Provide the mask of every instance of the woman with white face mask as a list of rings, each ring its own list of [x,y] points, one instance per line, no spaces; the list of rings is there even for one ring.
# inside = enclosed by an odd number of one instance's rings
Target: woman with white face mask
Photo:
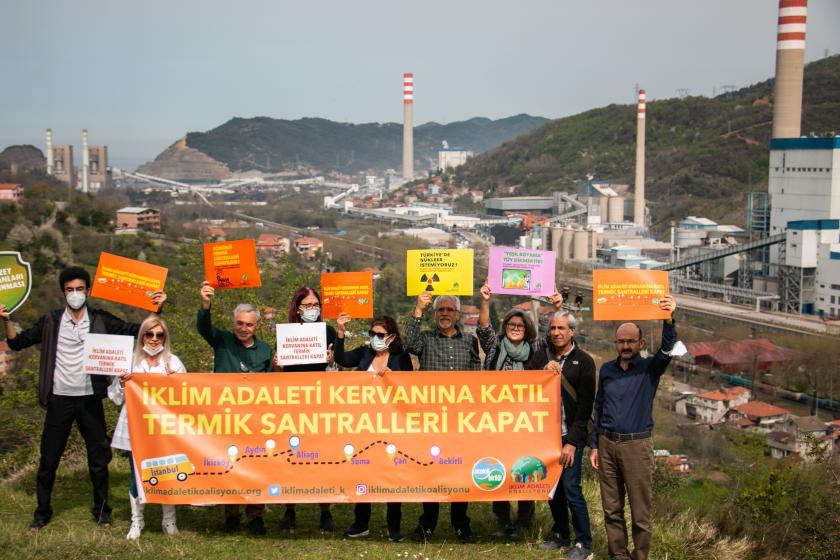
[[[301,286],[292,296],[288,312],[288,323],[323,323],[321,312],[321,299],[317,291],[307,286]],[[291,372],[324,372],[333,361],[333,348],[336,338],[336,330],[331,326],[326,324],[327,362],[281,366],[275,365],[276,371]],[[330,511],[330,504],[319,504],[321,510],[320,515],[319,527],[322,532],[335,532],[336,525]],[[294,531],[296,527],[296,504],[287,504],[283,517],[279,525],[280,529]]]
[[[337,319],[338,329],[334,350],[336,363],[344,367],[354,367],[359,371],[368,371],[379,377],[391,371],[412,371],[413,367],[409,354],[403,350],[400,334],[395,320],[388,316],[380,316],[373,319],[368,332],[368,343],[353,350],[345,352],[344,344],[347,325],[352,318],[347,314],[342,312]],[[369,523],[371,515],[371,503],[357,503],[354,510],[355,518],[351,527],[344,532],[345,536],[351,538],[363,537],[369,535]],[[386,515],[389,542],[399,542],[403,540],[400,528],[401,524],[401,503],[388,503]]]
[[[185,373],[186,369],[178,357],[171,353],[168,327],[158,315],[150,315],[140,325],[133,363],[133,371],[141,373],[155,373],[167,375],[175,373]],[[137,489],[137,478],[132,458],[126,409],[123,405],[111,444],[113,448],[127,451],[131,470],[130,488],[131,522],[130,529],[126,537],[129,541],[139,539],[144,526],[144,504],[140,502]],[[132,377],[132,372],[125,372],[114,379],[108,390],[108,396],[116,405],[121,405],[125,402],[124,389],[125,382]],[[164,533],[168,535],[178,535],[175,506],[163,504],[162,527]]]

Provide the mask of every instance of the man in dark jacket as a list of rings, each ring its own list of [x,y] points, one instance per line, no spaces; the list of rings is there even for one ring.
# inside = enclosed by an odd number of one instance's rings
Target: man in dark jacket
[[[561,397],[562,401],[561,428],[563,444],[561,459],[563,470],[559,483],[549,504],[554,522],[552,538],[540,545],[541,549],[548,550],[565,548],[570,545],[569,512],[575,533],[575,545],[570,549],[566,559],[571,560],[585,560],[591,557],[592,538],[589,516],[581,485],[581,470],[583,450],[587,442],[587,430],[595,395],[595,365],[593,359],[575,343],[576,319],[569,311],[558,311],[552,315],[547,336],[538,340],[526,366],[527,370],[544,369],[553,371],[562,377]]]
[[[33,345],[41,345],[39,380],[39,404],[47,410],[40,445],[40,460],[37,475],[37,505],[30,528],[39,529],[48,523],[52,515],[51,494],[60,460],[65,449],[74,420],[86,444],[89,473],[93,487],[93,516],[99,525],[110,526],[111,520],[108,499],[109,486],[108,465],[112,457],[107,432],[102,401],[107,395],[107,388],[111,381],[108,376],[86,375],[83,370],[84,344],[87,333],[126,335],[136,337],[140,325],[126,322],[105,311],[88,307],[85,303],[90,291],[91,282],[89,273],[81,267],[68,267],[59,274],[59,283],[66,305],[41,317],[35,325],[17,334],[5,307],[0,307],[0,318],[4,320],[7,340],[10,349],[18,351]],[[152,302],[159,306],[166,300],[164,292],[156,292],[152,297]]]

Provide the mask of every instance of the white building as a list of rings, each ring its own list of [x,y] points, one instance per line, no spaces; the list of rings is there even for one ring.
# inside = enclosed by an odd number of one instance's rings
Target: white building
[[[438,168],[440,172],[445,172],[449,169],[457,167],[465,163],[469,158],[473,157],[473,152],[459,148],[451,148],[445,147],[438,151]]]
[[[688,396],[679,404],[678,411],[691,419],[704,423],[715,424],[723,421],[731,408],[747,403],[751,396],[750,391],[742,387],[734,387],[711,391]]]
[[[817,259],[817,265],[815,287],[815,312],[823,316],[836,318],[840,316],[840,243],[820,244]]]

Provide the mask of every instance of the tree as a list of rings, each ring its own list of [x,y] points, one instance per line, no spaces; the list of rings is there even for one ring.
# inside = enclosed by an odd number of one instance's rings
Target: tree
[[[24,247],[28,247],[32,243],[34,236],[33,232],[30,228],[23,224],[16,224],[10,231],[6,239],[15,251],[21,251]]]

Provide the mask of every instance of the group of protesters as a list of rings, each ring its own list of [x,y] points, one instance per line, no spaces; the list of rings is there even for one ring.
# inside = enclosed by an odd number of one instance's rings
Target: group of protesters
[[[232,329],[216,328],[211,315],[215,289],[206,281],[200,287],[196,329],[214,351],[214,373],[325,372],[333,363],[382,376],[394,371],[413,371],[413,354],[421,371],[513,370],[550,370],[561,377],[562,474],[549,502],[553,523],[549,537],[539,548],[564,552],[569,560],[592,559],[592,532],[580,478],[585,446],[591,447],[589,461],[598,474],[610,558],[648,558],[652,532],[651,512],[653,467],[652,402],[677,338],[673,318],[664,320],[660,349],[641,356],[646,344],[639,324],[625,322],[615,330],[616,358],[604,363],[597,376],[594,360],[576,342],[577,317],[563,308],[563,295],[555,292],[550,299],[555,309],[543,337],[529,314],[515,307],[506,313],[497,332],[490,320],[491,287],[486,283],[480,288],[481,304],[476,336],[465,333],[460,325],[461,303],[457,296],[419,294],[401,335],[394,317],[377,315],[370,323],[367,343],[350,351],[344,347],[350,315],[340,314],[336,328],[326,324],[327,362],[281,367],[270,345],[255,336],[262,315],[257,307],[243,302],[234,308]],[[17,333],[7,309],[0,305],[8,346],[15,351],[40,344],[39,404],[46,409],[36,484],[37,505],[29,528],[42,529],[52,518],[51,495],[58,467],[74,422],[85,442],[93,495],[92,518],[101,526],[111,525],[108,466],[113,448],[132,453],[126,411],[123,405],[113,436],[108,436],[103,405],[106,396],[118,405],[124,404],[124,386],[133,373],[126,372],[112,378],[83,373],[83,350],[86,333],[129,335],[136,338],[132,372],[167,374],[186,372],[183,362],[171,352],[170,333],[161,313],[167,294],[158,291],[149,297],[158,310],[138,325],[86,304],[91,288],[90,274],[81,267],[68,267],[58,275],[65,306],[43,316],[32,326]],[[510,502],[493,502],[497,525],[493,538],[516,539],[533,524],[535,502],[519,501],[514,518]],[[292,294],[287,319],[289,323],[323,322],[320,294],[305,285]],[[131,523],[126,539],[138,540],[144,527],[144,502],[137,489],[134,462],[129,460],[132,469],[129,492]],[[422,513],[410,538],[421,543],[431,539],[438,523],[440,503],[422,503]],[[453,502],[450,507],[450,521],[457,537],[463,543],[475,542],[466,502]],[[372,505],[361,502],[355,506],[353,523],[343,534],[351,539],[368,536]],[[254,535],[265,535],[264,505],[248,504],[245,508],[245,528]],[[387,503],[386,520],[389,541],[402,542],[400,503]],[[240,506],[225,505],[223,530],[234,533],[242,526]],[[162,531],[169,535],[178,534],[175,505],[163,505]],[[326,533],[337,530],[329,504],[320,504],[320,529]],[[296,527],[296,505],[287,504],[279,528],[293,532]],[[634,551],[629,551],[624,506],[626,495],[630,502]],[[662,297],[658,306],[672,315],[677,305],[671,296]],[[423,329],[424,317],[431,311],[435,328]]]

